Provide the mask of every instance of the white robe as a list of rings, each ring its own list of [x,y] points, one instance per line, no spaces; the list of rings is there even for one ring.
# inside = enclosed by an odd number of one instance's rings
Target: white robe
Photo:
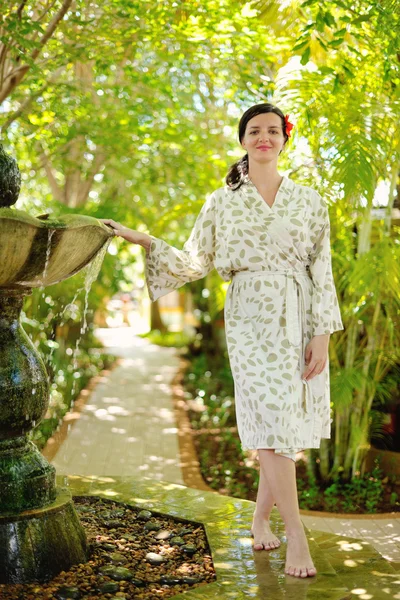
[[[321,438],[331,438],[329,358],[323,372],[304,383],[301,378],[306,366],[304,359],[305,347],[312,337],[344,329],[342,322],[331,265],[330,226],[327,204],[315,189],[295,183],[284,175],[272,207],[265,202],[255,186],[248,178],[239,190],[234,191],[227,186],[215,190],[203,205],[188,240],[180,250],[153,236],[146,262],[146,281],[151,302],[188,282],[202,278],[215,267],[223,280],[231,282],[228,288],[224,309],[227,346],[235,388],[235,405],[238,430],[243,449],[267,448],[289,453],[308,448],[319,448]]]

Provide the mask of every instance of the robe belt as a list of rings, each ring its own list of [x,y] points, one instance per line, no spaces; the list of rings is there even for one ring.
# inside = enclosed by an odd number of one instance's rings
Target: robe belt
[[[297,346],[301,343],[301,368],[303,371],[305,364],[305,358],[306,338],[305,334],[306,324],[306,287],[305,278],[310,279],[310,273],[307,269],[284,269],[267,271],[265,270],[248,270],[238,271],[233,273],[233,280],[248,279],[252,279],[260,277],[267,277],[272,278],[278,275],[286,275],[286,288],[285,292],[286,304],[287,329],[289,340],[293,346]],[[302,380],[303,388],[302,398],[300,404],[300,408],[304,407],[305,413],[311,413],[313,408],[313,396],[310,381],[306,381]],[[299,292],[300,308],[298,302],[298,292]]]

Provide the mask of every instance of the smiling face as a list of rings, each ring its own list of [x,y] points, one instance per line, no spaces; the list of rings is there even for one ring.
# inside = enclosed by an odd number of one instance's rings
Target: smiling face
[[[285,141],[284,135],[282,129],[282,121],[278,114],[270,112],[257,115],[248,121],[244,136],[241,141],[242,148],[245,148],[249,156],[249,160],[253,160],[263,163],[271,161],[277,161],[278,156],[284,145]]]

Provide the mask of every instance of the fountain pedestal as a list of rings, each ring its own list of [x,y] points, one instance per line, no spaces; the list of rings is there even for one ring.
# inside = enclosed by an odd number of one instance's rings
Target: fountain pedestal
[[[70,277],[91,263],[99,268],[108,244],[114,233],[97,219],[83,215],[66,215],[60,220],[44,215],[37,218],[11,207],[17,200],[20,191],[21,177],[15,160],[6,154],[0,143],[0,583],[23,583],[48,580],[63,570],[69,570],[72,565],[86,561],[86,538],[68,491],[55,485],[55,470],[40,453],[29,439],[29,433],[42,419],[48,407],[48,379],[44,363],[19,321],[24,296],[31,293],[31,288],[52,285]],[[95,270],[91,275],[93,281],[96,276]]]
[[[55,487],[55,470],[28,438],[29,431],[43,418],[48,406],[48,381],[44,363],[19,321],[23,298],[31,290],[14,288],[0,288],[0,583],[21,583],[35,580],[44,581],[54,576],[62,570],[68,570],[73,564],[86,561],[86,538],[73,505],[71,496],[67,490]]]

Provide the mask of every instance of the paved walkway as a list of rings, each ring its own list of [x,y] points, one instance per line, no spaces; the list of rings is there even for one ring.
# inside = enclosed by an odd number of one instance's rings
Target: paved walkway
[[[120,364],[101,380],[92,393],[82,413],[52,461],[59,474],[132,476],[140,473],[155,480],[162,480],[184,485],[180,463],[178,440],[170,385],[178,368],[179,362],[174,348],[160,348],[136,336],[132,328],[97,329],[97,335],[111,352],[120,357]],[[302,519],[307,528],[353,537],[362,538],[369,542],[387,559],[400,563],[400,518],[386,519],[375,518],[347,519],[302,515]]]
[[[132,476],[141,473],[156,480],[161,480],[184,484],[179,461],[179,449],[170,388],[170,384],[180,363],[173,348],[160,348],[135,335],[130,328],[97,329],[97,335],[112,354],[120,356],[120,364],[101,380],[92,393],[81,414],[52,461],[59,474]]]

